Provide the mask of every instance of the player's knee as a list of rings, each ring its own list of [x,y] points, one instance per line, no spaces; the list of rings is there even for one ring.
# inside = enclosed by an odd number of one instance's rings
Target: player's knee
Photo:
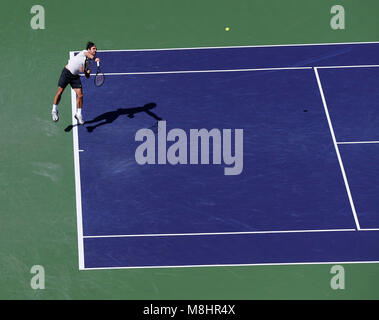
[[[83,94],[81,93],[77,93],[77,98],[81,100],[83,99]]]

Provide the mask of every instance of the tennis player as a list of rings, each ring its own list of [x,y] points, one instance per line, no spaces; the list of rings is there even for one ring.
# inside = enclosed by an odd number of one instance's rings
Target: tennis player
[[[68,84],[70,84],[72,88],[76,93],[76,98],[77,108],[75,116],[76,119],[79,124],[84,124],[82,113],[83,97],[82,86],[79,73],[83,71],[87,79],[91,75],[87,65],[88,58],[97,62],[101,62],[99,58],[95,58],[97,50],[96,45],[92,42],[88,42],[85,50],[82,51],[73,57],[69,59],[68,63],[63,69],[58,82],[58,89],[54,99],[54,102],[52,110],[52,118],[55,123],[59,120],[58,105],[60,101],[62,93]]]

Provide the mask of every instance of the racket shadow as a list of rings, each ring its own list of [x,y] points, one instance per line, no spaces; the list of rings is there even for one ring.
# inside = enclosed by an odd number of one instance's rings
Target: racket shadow
[[[65,132],[69,132],[76,126],[78,126],[78,124],[74,124],[76,125],[71,125],[67,126],[64,130]]]

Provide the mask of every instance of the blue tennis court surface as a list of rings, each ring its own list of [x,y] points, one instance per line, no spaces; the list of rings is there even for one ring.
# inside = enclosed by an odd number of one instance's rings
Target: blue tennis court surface
[[[106,78],[103,86],[96,89],[92,80],[82,79],[84,95],[83,116],[87,122],[82,126],[73,125],[78,226],[79,269],[111,268],[240,265],[310,263],[379,262],[379,119],[378,115],[379,91],[379,43],[360,44],[306,45],[114,51],[98,51]],[[144,164],[137,162],[141,155],[151,162]],[[73,92],[72,101],[75,111],[75,97]],[[205,133],[200,138],[194,134]]]

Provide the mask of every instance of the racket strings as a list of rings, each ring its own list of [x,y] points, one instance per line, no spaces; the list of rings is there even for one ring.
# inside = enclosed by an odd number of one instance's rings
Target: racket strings
[[[95,85],[97,86],[101,86],[104,82],[104,74],[102,73],[97,73],[95,77]]]

